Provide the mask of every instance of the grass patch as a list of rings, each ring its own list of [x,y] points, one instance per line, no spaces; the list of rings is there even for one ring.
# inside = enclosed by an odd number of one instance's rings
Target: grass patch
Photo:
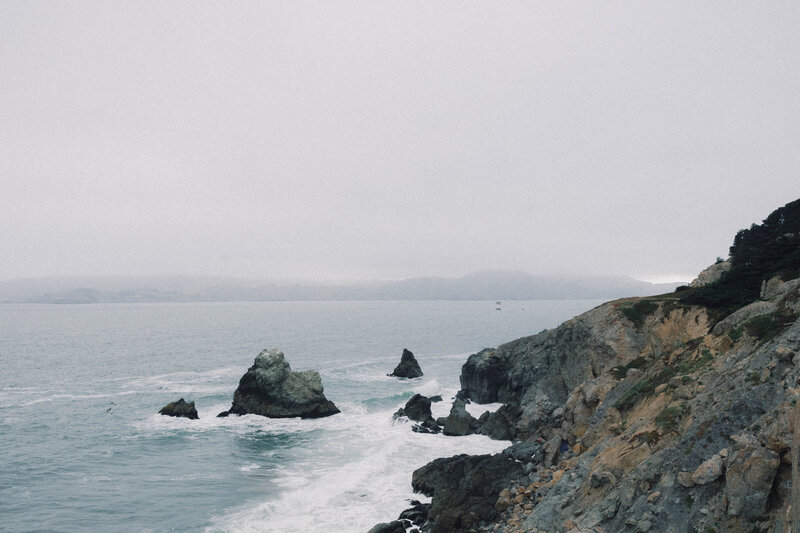
[[[658,308],[658,304],[647,300],[640,300],[629,306],[621,307],[621,311],[626,318],[632,322],[637,329],[641,329],[643,327],[645,319],[650,315]]]
[[[750,336],[757,339],[762,343],[769,341],[791,325],[797,319],[797,315],[792,313],[778,312],[757,316],[745,322],[742,327]]]
[[[678,407],[670,407],[665,409],[656,416],[655,422],[657,427],[665,433],[676,431],[680,421],[688,411],[688,407],[685,403]]]
[[[660,439],[660,435],[657,431],[653,430],[635,434],[631,439],[646,444],[649,446],[653,446],[658,443]]]
[[[635,383],[613,406],[621,411],[633,406],[640,398],[652,395],[657,387],[674,377],[690,374],[704,367],[713,360],[713,354],[706,348],[700,349],[700,357],[692,358],[694,351],[690,347],[700,341],[696,340],[688,343],[689,348],[683,352],[677,360],[666,366],[653,376],[648,376]]]

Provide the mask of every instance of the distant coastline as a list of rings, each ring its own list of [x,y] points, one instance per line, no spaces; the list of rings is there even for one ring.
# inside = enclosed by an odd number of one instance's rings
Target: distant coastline
[[[543,300],[610,299],[634,296],[647,296],[671,292],[682,283],[651,283],[624,276],[599,275],[589,276],[569,276],[539,275],[510,271],[483,271],[456,278],[424,277],[393,281],[375,281],[334,284],[243,280],[230,278],[163,276],[141,277],[128,276],[104,277],[77,277],[21,279],[0,282],[0,303],[79,304],[103,303],[223,302],[246,301],[342,301],[387,300]]]

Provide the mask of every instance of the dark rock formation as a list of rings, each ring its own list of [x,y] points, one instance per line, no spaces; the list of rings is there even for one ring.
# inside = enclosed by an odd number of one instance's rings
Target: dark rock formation
[[[414,378],[421,377],[423,373],[412,352],[405,348],[402,353],[401,360],[394,370],[389,376],[405,378]]]
[[[292,417],[317,418],[329,416],[341,412],[333,403],[325,398],[320,376],[316,371],[293,372],[286,361],[282,352],[274,349],[262,351],[256,358],[254,363],[243,376],[235,392],[232,407],[227,413],[240,415],[255,414],[273,418],[288,418]],[[217,416],[227,416],[224,412]]]
[[[427,521],[428,514],[431,507],[431,503],[426,503],[424,504],[416,500],[413,500],[409,503],[413,506],[403,511],[398,518],[400,520],[409,522],[414,526],[421,528]]]
[[[414,421],[422,422],[428,419],[432,418],[431,403],[430,399],[420,394],[416,394],[407,401],[404,407],[399,410],[395,413],[395,417],[405,416]]]
[[[433,418],[431,410],[431,400],[423,395],[415,394],[407,402],[404,408],[399,409],[394,415],[395,418],[404,416],[419,423],[411,427],[415,432],[428,433],[437,433],[441,431],[441,428]]]
[[[405,533],[406,529],[403,522],[398,520],[399,521],[393,521],[389,523],[380,523],[372,527],[367,533]]]
[[[507,484],[510,479],[514,479],[522,475],[521,464],[509,456],[497,454],[476,456],[462,455],[446,458],[437,459],[414,472],[412,478],[412,486],[414,490],[433,497],[428,516],[431,532],[438,533],[464,531],[474,526],[480,521],[490,520],[498,515],[494,505],[497,495]]]
[[[450,436],[464,436],[473,433],[478,426],[478,422],[471,414],[466,411],[465,404],[462,400],[456,399],[453,404],[449,415],[445,420],[443,426],[443,434]]]
[[[511,404],[505,404],[496,411],[492,412],[487,411],[482,414],[478,420],[478,427],[475,432],[489,437],[496,440],[512,440],[516,433],[515,426],[521,411]]]
[[[162,408],[158,413],[162,415],[177,417],[185,417],[191,419],[198,419],[199,417],[194,402],[186,402],[182,397],[178,401],[169,403]]]

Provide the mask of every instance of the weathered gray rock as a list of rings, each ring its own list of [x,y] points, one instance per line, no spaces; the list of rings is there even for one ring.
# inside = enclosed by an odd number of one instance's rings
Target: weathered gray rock
[[[728,261],[724,261],[718,262],[708,267],[699,274],[696,279],[690,283],[690,287],[695,288],[711,284],[719,280],[723,274],[729,271],[732,265],[729,259]]]
[[[464,436],[473,433],[477,426],[477,420],[471,414],[466,411],[464,400],[456,399],[453,404],[449,415],[445,420],[443,431],[444,434],[450,436]]]
[[[518,409],[508,403],[493,412],[486,411],[478,418],[478,427],[475,432],[489,437],[496,440],[509,440],[514,439],[516,422],[520,414]]]
[[[178,401],[169,403],[159,410],[159,414],[168,416],[179,417],[183,417],[191,419],[198,419],[199,417],[194,402],[186,402],[182,397]]]
[[[232,406],[228,413],[237,415],[256,414],[273,418],[319,418],[328,416],[341,412],[333,403],[325,398],[319,373],[311,370],[300,372],[292,371],[282,352],[276,349],[262,351],[256,358],[254,363],[242,377],[235,392]]]
[[[521,464],[505,454],[472,456],[464,455],[438,459],[413,472],[412,485],[414,490],[433,497],[428,517],[433,533],[457,532],[467,529],[477,521],[491,519],[498,515],[495,504],[499,493],[510,479],[516,479],[522,475]]]
[[[728,514],[741,517],[756,518],[764,513],[775,475],[780,464],[780,458],[776,452],[759,446],[748,446],[733,451],[727,460],[725,494],[728,500]]]
[[[389,376],[404,378],[414,378],[421,377],[423,373],[420,366],[415,358],[413,353],[407,349],[404,348],[401,356],[401,360],[394,370]]]

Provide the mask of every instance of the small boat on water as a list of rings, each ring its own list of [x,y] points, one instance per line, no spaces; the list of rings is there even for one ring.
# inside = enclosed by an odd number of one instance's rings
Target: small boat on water
[[[501,301],[496,301],[496,310],[501,310]]]

